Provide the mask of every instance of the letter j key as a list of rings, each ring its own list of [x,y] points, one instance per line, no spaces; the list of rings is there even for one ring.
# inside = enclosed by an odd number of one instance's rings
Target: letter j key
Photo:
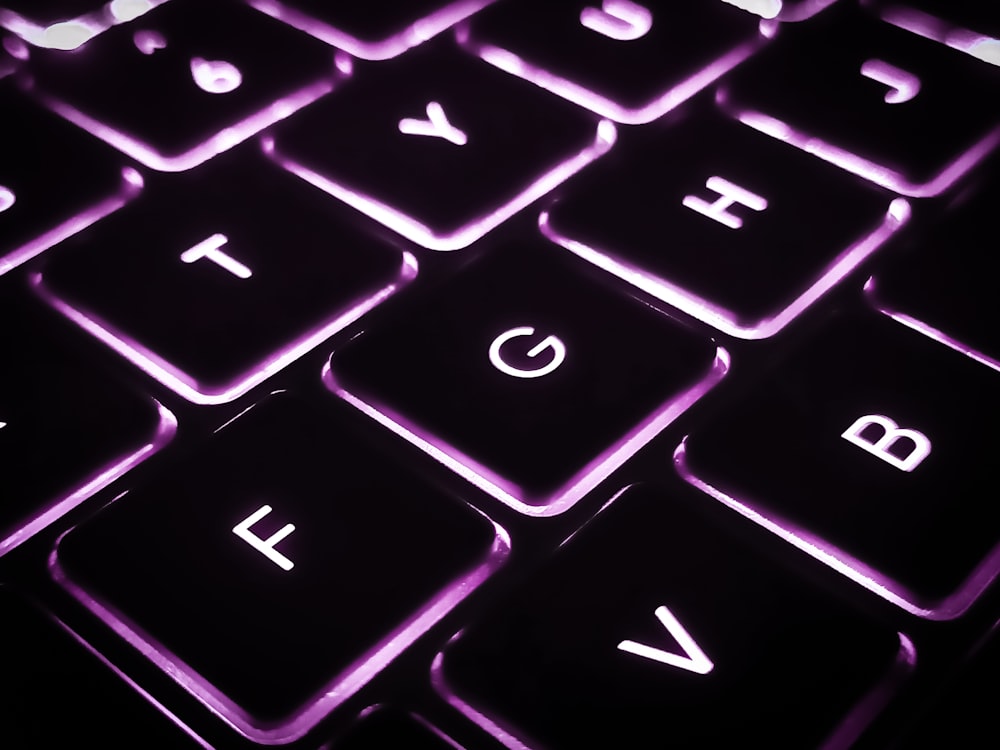
[[[993,484],[1000,439],[992,428],[1000,417],[997,372],[888,318],[868,314],[830,319],[822,330],[716,424],[693,433],[676,451],[677,466],[688,481],[879,595],[914,614],[933,619],[950,619],[962,613],[995,576],[1000,564],[1000,510],[982,497]]]

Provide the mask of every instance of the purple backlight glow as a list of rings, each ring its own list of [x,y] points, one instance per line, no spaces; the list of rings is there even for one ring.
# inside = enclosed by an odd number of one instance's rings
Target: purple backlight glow
[[[177,423],[175,415],[158,402],[154,400],[159,416],[159,423],[149,441],[130,452],[118,457],[86,478],[74,489],[60,497],[36,514],[25,523],[19,524],[17,529],[5,538],[0,539],[0,556],[5,555],[68,512],[168,444],[176,433]]]
[[[0,26],[9,30],[36,47],[68,51],[75,50],[96,36],[114,25],[132,20],[167,1],[168,0],[112,0],[104,5],[88,13],[47,25],[26,18],[12,11],[0,8]]]
[[[557,490],[544,496],[531,496],[514,482],[499,475],[461,450],[430,433],[393,410],[347,391],[338,382],[328,363],[322,373],[323,381],[331,391],[390,430],[418,447],[475,486],[512,508],[528,516],[539,517],[555,516],[568,510],[664,428],[672,422],[719,382],[728,371],[730,360],[728,352],[719,346],[714,362],[702,379],[683,392],[666,401],[628,432],[615,441],[603,452],[589,462]]]
[[[451,232],[438,232],[374,197],[337,182],[282,154],[271,137],[262,138],[262,148],[267,155],[290,172],[369,216],[421,246],[434,250],[447,251],[464,248],[480,238],[522,209],[547,193],[610,149],[617,139],[616,127],[609,120],[601,120],[597,125],[594,141],[582,150],[534,180],[521,191],[489,213],[474,219]]]
[[[297,711],[285,720],[271,724],[259,723],[184,661],[110,604],[99,600],[72,581],[61,567],[58,557],[58,543],[49,560],[50,573],[57,582],[116,633],[189,692],[213,713],[246,738],[267,745],[284,744],[301,738],[328,714],[368,682],[419,637],[490,577],[508,558],[511,540],[505,529],[490,520],[495,532],[493,545],[483,561],[447,586],[402,624],[384,637],[335,676]]]
[[[239,122],[222,130],[196,146],[180,154],[163,154],[144,142],[97,120],[64,102],[36,90],[33,94],[48,108],[153,170],[168,172],[179,172],[195,167],[212,157],[229,149],[288,116],[332,90],[334,85],[331,80],[320,80],[291,93]]]
[[[835,285],[877,249],[909,220],[911,212],[910,205],[905,199],[897,198],[892,200],[880,225],[839,254],[818,276],[814,281],[788,304],[770,317],[748,324],[731,311],[698,296],[668,281],[616,256],[610,248],[595,248],[560,233],[551,225],[548,211],[543,211],[539,218],[540,229],[547,238],[597,266],[617,276],[659,299],[731,336],[752,340],[766,338],[777,333]]]
[[[639,107],[624,106],[586,87],[531,64],[509,51],[489,44],[477,44],[469,40],[467,30],[459,30],[458,40],[482,59],[498,68],[528,81],[589,110],[622,124],[644,124],[661,117],[712,83],[725,73],[746,59],[768,39],[775,34],[775,27],[762,20],[760,36],[731,50],[713,62]]]
[[[898,582],[874,569],[838,547],[825,541],[806,529],[777,514],[761,510],[753,500],[739,498],[737,493],[718,487],[695,475],[687,464],[685,456],[685,437],[674,453],[674,463],[678,473],[690,484],[819,561],[868,590],[912,615],[937,621],[953,619],[963,614],[1000,572],[1000,544],[995,546],[954,592],[941,600],[928,601]]]
[[[425,17],[419,19],[388,37],[380,40],[369,40],[361,39],[310,16],[277,0],[248,0],[249,4],[256,9],[301,30],[330,45],[343,50],[359,58],[370,60],[385,60],[396,56],[428,40],[489,4],[495,0],[460,0],[448,4]]]
[[[874,277],[870,277],[864,285],[864,292],[870,303],[880,312],[900,323],[950,348],[967,356],[980,363],[1000,372],[1000,360],[963,343],[948,334],[921,320],[889,306],[880,299],[877,293],[877,285]]]
[[[410,282],[417,275],[417,261],[410,253],[404,252],[397,279],[372,295],[358,300],[349,308],[301,335],[260,363],[231,382],[217,387],[204,384],[174,366],[129,335],[89,312],[77,309],[46,290],[42,274],[32,274],[30,281],[40,296],[50,305],[152,377],[193,403],[209,405],[229,402],[242,395],[314,348],[333,334],[355,321]]]
[[[763,113],[751,110],[735,111],[727,103],[727,93],[724,86],[717,91],[716,102],[741,122],[761,132],[785,142],[892,191],[913,197],[933,197],[949,189],[958,179],[983,160],[1000,142],[1000,126],[996,127],[941,169],[937,175],[924,182],[913,182],[897,171],[857,154],[852,153],[801,130],[797,130],[786,123]]]
[[[122,169],[122,180],[118,192],[100,201],[74,216],[61,222],[41,235],[14,249],[0,258],[0,276],[36,256],[48,248],[73,235],[122,207],[138,195],[143,187],[143,180],[140,174],[129,166]],[[4,195],[0,194],[0,205]],[[17,199],[12,197],[10,205]],[[0,186],[1,194],[4,189]]]
[[[953,26],[951,23],[919,10],[898,6],[889,6],[881,12],[882,20],[910,32],[946,45],[988,63],[1000,66],[1000,40],[965,28]]]

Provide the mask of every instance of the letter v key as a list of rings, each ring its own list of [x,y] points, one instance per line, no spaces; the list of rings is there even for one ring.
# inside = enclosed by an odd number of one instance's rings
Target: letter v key
[[[629,640],[625,640],[618,644],[618,649],[655,661],[704,675],[712,671],[714,665],[666,606],[660,606],[655,611],[656,616],[685,652],[684,656],[668,652]]]

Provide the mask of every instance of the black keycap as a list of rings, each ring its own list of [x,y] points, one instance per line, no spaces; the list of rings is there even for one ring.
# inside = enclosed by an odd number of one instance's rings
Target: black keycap
[[[359,69],[355,81],[279,126],[270,145],[274,158],[294,173],[426,247],[445,251],[468,245],[608,149],[615,139],[615,127],[575,108],[460,52],[444,40],[412,50],[396,65]]]
[[[23,749],[69,747],[127,748],[154,747],[160,750],[191,750],[208,747],[170,714],[146,700],[113,667],[85,649],[55,622],[6,589],[0,589],[0,620],[3,624],[3,638],[0,642],[0,658],[4,666],[4,676],[0,684],[0,719],[3,723],[5,747]]]
[[[199,169],[157,184],[124,210],[67,240],[53,255],[41,278],[41,291],[62,312],[153,376],[185,397],[199,403],[219,403],[238,397],[394,292],[416,273],[414,258],[365,233],[325,197],[245,147]]]
[[[28,100],[16,91],[10,79],[0,81],[0,109],[3,113],[3,142],[0,157],[0,276],[65,237],[120,207],[141,190],[142,178],[132,169],[124,168],[121,156]]]
[[[668,317],[583,275],[579,261],[539,242],[505,248],[477,264],[391,324],[365,332],[332,356],[330,387],[345,399],[413,442],[503,502],[529,515],[553,515],[564,511],[705,392],[725,373],[729,355],[708,339],[699,338]]]
[[[879,595],[921,617],[946,620],[962,613],[996,574],[1000,560],[1000,516],[994,504],[983,501],[983,491],[991,485],[998,439],[990,428],[1000,416],[999,374],[885,317],[868,313],[834,320],[779,367],[719,422],[693,433],[676,455],[680,470],[693,484]]]
[[[1000,332],[995,324],[1000,317],[1000,300],[996,292],[996,280],[1000,275],[1000,257],[984,248],[984,239],[993,235],[1000,192],[1000,184],[995,183],[984,192],[979,192],[929,231],[911,239],[909,252],[897,256],[890,265],[871,280],[866,287],[871,302],[882,311],[948,345],[1000,370]]]
[[[71,55],[49,50],[33,51],[27,83],[52,109],[151,168],[169,171],[186,170],[241,141],[330,90],[338,74],[330,48],[300,32],[236,2],[201,3],[196,0],[171,0],[133,23],[110,29]]]
[[[701,748],[746,747],[789,748],[846,747],[912,665],[915,656],[907,637],[868,621],[788,571],[751,551],[734,533],[714,527],[692,509],[649,487],[628,490],[561,549],[555,558],[510,599],[462,632],[445,650],[436,681],[454,704],[489,730],[503,736],[509,747],[590,748]]]
[[[616,121],[633,124],[648,122],[669,111],[746,58],[765,41],[758,17],[722,2],[680,4],[669,0],[645,0],[641,3],[624,0],[584,3],[571,0],[541,2],[499,2],[473,17],[469,29],[459,35],[481,57],[496,66]]]
[[[403,750],[455,750],[458,746],[446,738],[436,729],[418,717],[394,709],[376,708],[359,720],[346,734],[335,742],[323,746],[322,750],[385,750],[389,748]]]
[[[506,534],[477,512],[406,474],[388,457],[362,444],[337,421],[311,406],[280,395],[258,405],[222,429],[202,452],[126,495],[65,536],[57,549],[56,576],[80,599],[214,711],[255,740],[272,744],[297,738],[373,676],[490,574],[506,557]]]
[[[342,3],[332,4],[323,0],[249,0],[251,5],[357,57],[373,60],[384,60],[395,56],[429,39],[493,1],[489,0],[410,0],[403,4],[395,0],[367,0],[363,3]]]
[[[759,339],[777,332],[879,246],[906,221],[910,212],[908,204],[796,149],[718,115],[691,112],[679,122],[654,124],[638,138],[564,187],[553,207],[542,215],[542,232],[564,247],[730,335]]]
[[[826,10],[808,23],[795,26],[722,83],[718,98],[726,109],[746,123],[889,188],[908,195],[925,196],[942,193],[1000,141],[1000,98],[985,94],[1000,85],[1000,68],[982,64],[956,51],[864,15],[845,4]]]
[[[29,306],[17,305],[6,294],[0,298],[0,351],[4,352],[0,374],[0,555],[8,552],[135,465],[152,455],[172,438],[175,426],[174,416],[149,397],[139,394],[94,368],[86,355],[69,349],[45,333],[47,321],[42,321]]]

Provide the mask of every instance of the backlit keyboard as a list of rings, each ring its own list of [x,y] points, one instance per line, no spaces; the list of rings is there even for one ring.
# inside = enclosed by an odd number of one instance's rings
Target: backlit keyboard
[[[993,500],[1000,411],[1000,336],[994,216],[1000,197],[1000,12],[986,3],[919,0],[445,0],[332,3],[315,0],[0,0],[0,665],[0,743],[15,750],[72,746],[238,750],[730,748],[903,750],[997,745],[1000,512]]]

